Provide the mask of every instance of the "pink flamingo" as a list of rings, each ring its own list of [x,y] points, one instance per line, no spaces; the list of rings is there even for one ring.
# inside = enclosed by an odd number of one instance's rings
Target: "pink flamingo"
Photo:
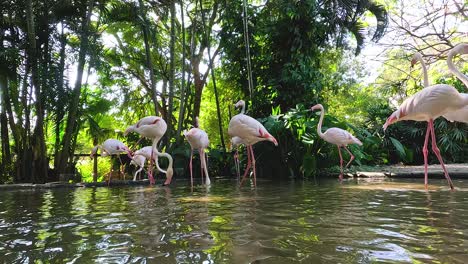
[[[145,163],[146,161],[146,157],[142,156],[144,155],[139,155],[135,154],[132,159],[131,164],[135,165],[135,166],[140,168],[135,172],[134,176],[133,181],[136,181],[137,176],[144,168]],[[140,179],[141,181],[141,176]]]
[[[451,189],[454,189],[453,183],[445,166],[436,142],[433,120],[445,114],[459,110],[468,105],[468,94],[459,93],[454,87],[444,84],[437,84],[425,88],[408,98],[401,104],[397,110],[392,113],[383,126],[384,130],[390,125],[396,122],[403,120],[425,121],[428,122],[423,150],[425,178],[425,186],[427,190],[428,178],[428,165],[427,161],[428,151],[427,147],[430,135],[432,140],[432,150],[437,157],[444,171],[445,176]],[[449,62],[449,69],[460,78],[459,73]],[[451,49],[449,56],[453,56],[454,53],[459,51]]]
[[[454,121],[468,123],[468,106],[462,108],[445,114],[442,116],[453,123]],[[429,83],[427,70],[426,65],[421,54],[417,51],[413,56],[411,63],[412,68],[417,62],[420,62],[422,66],[423,79],[424,81],[423,83],[424,87],[430,87]],[[449,54],[447,61],[449,68],[451,68],[453,72],[459,72],[453,64],[452,59],[453,55],[460,52],[463,46],[468,46],[467,44],[461,44],[452,49],[452,50]],[[468,87],[468,78],[464,75],[460,73],[456,76]]]
[[[157,157],[153,158],[150,158],[150,168],[152,168],[153,159],[154,161],[158,157],[166,157],[169,161],[169,166],[165,172],[166,176],[166,180],[163,185],[167,185],[170,184],[173,176],[173,167],[172,169],[173,160],[171,156],[167,153],[163,153],[159,152],[157,148],[157,144],[162,137],[165,133],[167,129],[167,125],[165,121],[160,117],[154,116],[148,116],[141,119],[134,125],[129,126],[125,131],[124,136],[131,132],[138,132],[141,136],[149,138],[153,140],[152,151],[151,157],[154,157],[155,153]],[[152,170],[149,173],[150,185],[155,183]]]
[[[228,134],[232,137],[238,137],[242,139],[246,145],[247,151],[248,163],[243,177],[240,184],[241,187],[244,180],[245,180],[248,172],[251,167],[253,168],[254,180],[254,187],[256,187],[256,170],[255,159],[253,150],[252,145],[258,142],[263,141],[271,141],[277,146],[278,144],[276,140],[265,128],[262,124],[253,118],[244,114],[245,110],[245,102],[242,100],[236,103],[235,107],[242,107],[242,112],[239,114],[231,118],[228,129]]]
[[[231,148],[235,148],[235,152],[234,157],[235,164],[237,176],[238,181],[240,178],[240,164],[238,152],[240,150],[238,149],[240,145],[245,144],[241,138],[236,136],[231,138]]]
[[[184,135],[191,147],[190,161],[189,163],[191,180],[191,184],[193,187],[193,179],[192,164],[193,154],[194,150],[198,150],[200,157],[201,171],[202,183],[203,181],[203,173],[205,173],[206,179],[205,184],[210,185],[211,183],[208,172],[207,168],[206,157],[205,149],[209,146],[209,141],[207,133],[203,130],[199,129],[199,121],[197,116],[195,122],[195,127],[191,128],[188,132],[184,130]]]
[[[154,159],[153,160],[153,162],[156,166],[157,170],[165,174],[168,172],[160,168],[158,163],[158,159],[157,155],[154,155],[152,146],[146,146],[134,152],[134,156],[140,156],[144,157],[143,166],[146,160]],[[152,167],[151,166],[150,171],[152,171]]]
[[[93,148],[91,152],[90,157],[93,158],[96,154],[99,148],[100,150],[101,148],[101,156],[106,157],[104,156],[108,156],[117,155],[119,159],[120,163],[120,168],[123,165],[119,155],[122,153],[126,153],[131,160],[132,158],[132,153],[130,149],[123,143],[120,141],[116,139],[108,139],[104,141],[102,145],[98,145]],[[111,170],[109,174],[108,185],[110,184],[113,170],[112,166],[111,165]],[[121,171],[119,167],[119,173],[121,173]],[[124,180],[125,178],[125,173],[124,175]]]
[[[326,130],[325,133],[322,133],[322,125],[325,113],[324,107],[320,103],[311,107],[311,111],[319,109],[321,110],[321,114],[317,128],[317,132],[320,137],[326,141],[337,146],[340,159],[340,172],[339,179],[342,180],[343,178],[343,160],[341,152],[341,146],[350,154],[350,159],[344,168],[347,168],[354,159],[355,157],[347,147],[350,144],[357,144],[362,146],[362,142],[357,138],[347,131],[339,128],[333,127]]]

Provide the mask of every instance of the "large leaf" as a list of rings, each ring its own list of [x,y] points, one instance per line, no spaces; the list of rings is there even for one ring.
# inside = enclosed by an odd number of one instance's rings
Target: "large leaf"
[[[406,154],[405,149],[401,142],[396,139],[392,137],[390,137],[390,139],[393,145],[397,151],[398,154],[400,158],[404,159],[406,158]]]

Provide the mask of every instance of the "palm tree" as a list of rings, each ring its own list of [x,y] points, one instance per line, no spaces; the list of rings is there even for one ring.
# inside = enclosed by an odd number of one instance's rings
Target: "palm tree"
[[[354,37],[357,43],[356,50],[356,54],[359,54],[365,43],[366,34],[368,30],[362,20],[363,15],[367,12],[369,12],[376,18],[377,24],[373,32],[372,41],[378,41],[384,34],[388,24],[388,13],[386,9],[383,5],[377,3],[372,0],[333,0],[331,1],[324,1],[324,5],[328,9],[333,11],[329,13],[329,20],[336,33],[336,42],[338,46],[344,45],[346,42],[345,40],[346,34],[351,33]]]

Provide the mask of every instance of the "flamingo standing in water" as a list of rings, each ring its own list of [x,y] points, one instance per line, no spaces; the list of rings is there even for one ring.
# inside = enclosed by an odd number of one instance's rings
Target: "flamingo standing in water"
[[[154,116],[148,116],[141,119],[134,125],[129,126],[125,131],[124,136],[131,132],[138,132],[141,136],[149,138],[153,140],[152,151],[151,157],[154,157],[154,158],[150,158],[150,167],[152,167],[153,160],[157,160],[158,157],[164,157],[168,158],[169,162],[168,168],[165,172],[166,176],[166,180],[163,185],[167,185],[171,183],[172,178],[173,174],[173,170],[172,166],[173,164],[173,160],[171,156],[167,153],[163,153],[159,152],[157,148],[157,144],[162,137],[165,133],[167,129],[167,125],[165,121],[160,117]],[[152,171],[147,174],[149,174],[150,184],[154,184],[155,182]],[[157,156],[156,158],[154,154]]]
[[[207,133],[203,130],[199,129],[199,120],[197,116],[195,122],[195,126],[188,131],[184,131],[184,135],[191,147],[190,161],[189,164],[191,180],[191,184],[193,187],[193,179],[192,164],[193,154],[194,150],[198,150],[200,157],[201,171],[202,183],[203,181],[203,173],[205,173],[206,179],[205,184],[209,186],[211,182],[208,174],[205,149],[209,146],[209,141]]]
[[[425,186],[427,190],[428,178],[428,161],[427,163],[428,149],[427,147],[430,135],[432,140],[432,150],[439,160],[445,176],[451,189],[454,189],[453,183],[445,166],[436,141],[433,120],[448,113],[462,109],[468,105],[468,94],[459,93],[454,87],[444,84],[437,84],[425,88],[407,99],[401,104],[397,110],[392,113],[383,126],[384,130],[390,125],[396,122],[403,120],[425,121],[428,122],[423,150],[425,178]],[[449,69],[460,78],[462,74],[457,71],[449,61]],[[459,48],[450,50],[449,57],[453,56],[454,53],[459,51]],[[467,48],[465,46],[461,46],[464,52]]]
[[[101,156],[104,156],[102,157],[108,156],[117,155],[119,159],[120,163],[120,167],[122,166],[122,162],[120,158],[120,154],[122,153],[126,153],[131,160],[132,158],[132,153],[130,149],[123,143],[120,141],[116,139],[108,139],[104,141],[102,145],[98,145],[93,148],[91,152],[90,157],[93,158],[96,154],[99,148],[100,150],[101,148]],[[109,173],[108,185],[110,184],[113,170],[112,166],[111,165],[111,170]],[[119,167],[119,169],[119,174],[121,171]],[[124,180],[125,178],[125,173],[124,175]]]
[[[236,107],[242,107],[242,112],[239,114],[231,118],[228,129],[228,134],[232,137],[238,137],[242,139],[246,145],[247,151],[248,163],[243,177],[240,184],[241,187],[244,180],[245,180],[248,172],[251,167],[253,168],[254,182],[254,187],[256,187],[256,170],[255,159],[253,150],[252,145],[258,142],[263,141],[271,141],[277,146],[278,144],[276,140],[265,128],[262,124],[253,118],[249,116],[244,114],[245,110],[245,102],[241,100],[235,104]]]
[[[240,145],[245,144],[241,138],[236,136],[231,138],[231,148],[233,149],[235,148],[234,158],[236,170],[238,181],[240,178],[240,164],[238,152],[239,151],[238,149]]]
[[[355,157],[347,147],[350,144],[357,144],[362,146],[362,142],[357,138],[347,131],[339,128],[333,127],[326,130],[325,133],[322,133],[322,125],[325,113],[324,107],[320,103],[311,107],[311,111],[319,109],[321,110],[321,114],[317,128],[317,132],[320,137],[326,141],[337,146],[340,159],[340,172],[339,179],[342,180],[343,178],[343,160],[341,152],[341,146],[350,154],[350,159],[344,168],[347,168],[354,159]]]

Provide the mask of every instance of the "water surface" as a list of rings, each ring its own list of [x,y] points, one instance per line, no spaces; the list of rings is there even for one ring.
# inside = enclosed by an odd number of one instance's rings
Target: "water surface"
[[[278,183],[259,181],[257,190],[245,186],[239,190],[235,181],[215,180],[209,189],[199,186],[191,190],[183,182],[171,187],[144,187],[57,189],[30,191],[1,191],[0,196],[0,263],[20,262],[25,263],[43,260],[54,262],[87,263],[91,262],[114,263],[288,263],[296,262],[311,263],[374,263],[378,262],[401,263],[468,263],[468,181],[455,181],[458,191],[450,192],[444,181],[431,179],[430,191],[424,191],[423,179],[391,181],[348,180],[341,184],[336,180]]]

